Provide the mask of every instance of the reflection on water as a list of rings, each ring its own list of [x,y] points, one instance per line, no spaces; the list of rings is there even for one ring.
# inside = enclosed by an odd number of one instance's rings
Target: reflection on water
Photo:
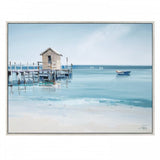
[[[13,85],[9,86],[9,91],[10,95],[14,94],[14,90],[15,92],[18,91],[18,95],[20,95],[20,93],[25,91],[26,94],[27,87],[32,87],[33,91],[35,87],[41,87],[42,89],[47,91],[48,92],[53,91],[54,93],[57,89],[61,89],[61,84],[64,88],[64,85],[67,89],[68,88],[68,84],[71,83],[71,79],[65,78],[67,79],[60,80],[62,81],[51,82],[39,83],[27,84],[23,84],[12,86]]]

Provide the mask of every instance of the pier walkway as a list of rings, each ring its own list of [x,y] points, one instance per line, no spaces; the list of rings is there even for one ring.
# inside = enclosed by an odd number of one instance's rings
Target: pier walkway
[[[40,66],[36,67],[30,66],[17,66],[11,65],[9,66],[8,67],[8,86],[18,85],[25,84],[43,83],[53,83],[53,84],[57,81],[55,80],[62,79],[71,78],[72,76],[72,66],[67,66],[67,68],[65,69],[42,69],[42,67]]]

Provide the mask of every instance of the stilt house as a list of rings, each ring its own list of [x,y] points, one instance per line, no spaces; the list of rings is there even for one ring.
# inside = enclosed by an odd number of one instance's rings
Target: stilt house
[[[48,49],[44,51],[44,52],[40,54],[42,57],[42,68],[45,69],[51,69],[60,70],[61,68],[61,58],[62,54],[59,54],[50,48],[48,48]]]

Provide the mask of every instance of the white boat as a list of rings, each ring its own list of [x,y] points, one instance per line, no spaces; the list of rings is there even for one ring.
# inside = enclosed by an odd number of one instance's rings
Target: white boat
[[[130,72],[132,71],[122,71],[116,70],[117,75],[130,75]]]

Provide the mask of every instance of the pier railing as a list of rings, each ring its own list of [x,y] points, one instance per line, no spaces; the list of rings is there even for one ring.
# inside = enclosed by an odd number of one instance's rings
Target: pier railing
[[[27,65],[25,65],[21,64],[21,63],[17,65],[15,62],[13,63],[10,62],[8,65],[8,85],[10,86],[14,85],[27,84],[31,84],[43,82],[53,83],[54,84],[56,80],[60,79],[71,78],[72,74],[72,67],[70,66],[63,68],[57,69],[56,70],[55,65],[51,64],[46,64],[47,66],[51,66],[47,69],[43,69],[42,64],[42,62],[38,62],[38,63],[36,66],[33,62],[31,66],[28,62]],[[44,66],[44,63],[43,64]]]

